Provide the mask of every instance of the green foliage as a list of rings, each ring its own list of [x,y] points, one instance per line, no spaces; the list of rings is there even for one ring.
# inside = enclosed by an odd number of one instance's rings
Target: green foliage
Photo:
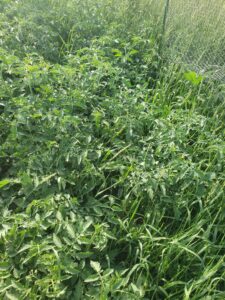
[[[186,72],[184,75],[185,79],[186,79],[194,85],[198,85],[197,86],[203,81],[203,76],[196,74],[196,72],[190,71],[191,72]]]
[[[0,15],[3,31],[9,33],[2,38],[0,53],[0,284],[0,299],[116,299],[120,300],[159,299],[224,299],[224,234],[225,214],[224,198],[225,166],[224,85],[207,81],[193,72],[184,70],[178,65],[170,65],[160,59],[157,31],[156,27],[149,27],[147,36],[141,25],[135,31],[131,26],[129,15],[139,24],[132,7],[125,5],[114,11],[117,1],[99,1],[99,6],[93,1],[27,1],[5,1],[1,3],[5,13]],[[122,7],[128,15],[125,23],[121,14]],[[76,18],[76,25],[71,29],[71,18]],[[24,38],[17,40],[19,30]],[[17,23],[10,33],[12,21]],[[58,23],[53,27],[49,25],[53,20]],[[142,2],[136,8],[141,10]]]

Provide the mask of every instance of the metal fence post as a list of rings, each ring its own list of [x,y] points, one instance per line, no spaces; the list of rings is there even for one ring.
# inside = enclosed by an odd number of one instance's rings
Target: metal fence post
[[[162,52],[164,44],[165,34],[166,28],[166,24],[169,10],[170,0],[164,0],[166,1],[165,4],[164,9],[163,20],[162,29],[160,43],[159,48],[159,52],[160,56],[162,56]]]

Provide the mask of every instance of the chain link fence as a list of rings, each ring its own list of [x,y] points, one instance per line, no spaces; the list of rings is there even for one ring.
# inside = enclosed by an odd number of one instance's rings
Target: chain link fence
[[[164,33],[164,50],[166,54],[172,62],[181,62],[197,72],[213,79],[225,80],[225,0],[219,0],[165,0],[161,7],[166,15],[166,21]]]

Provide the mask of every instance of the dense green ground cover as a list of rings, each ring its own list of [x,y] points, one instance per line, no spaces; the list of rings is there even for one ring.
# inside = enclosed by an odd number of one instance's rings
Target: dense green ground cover
[[[225,142],[224,106],[225,86],[218,82],[211,82],[176,65],[170,65],[159,54],[159,28],[145,17],[134,14],[133,6],[124,1],[121,7],[117,1],[74,1],[15,1],[3,0],[0,6],[0,141],[0,299],[116,299],[120,300],[145,299],[225,299],[225,194],[224,190],[225,172],[224,168]]]

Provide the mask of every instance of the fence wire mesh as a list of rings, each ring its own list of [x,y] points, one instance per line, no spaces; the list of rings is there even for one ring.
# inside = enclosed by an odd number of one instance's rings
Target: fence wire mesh
[[[176,62],[181,62],[198,72],[209,78],[225,80],[225,0],[170,0],[167,15],[164,36],[165,41],[164,45],[166,53],[171,61]],[[163,4],[165,10],[167,0],[165,0]]]

